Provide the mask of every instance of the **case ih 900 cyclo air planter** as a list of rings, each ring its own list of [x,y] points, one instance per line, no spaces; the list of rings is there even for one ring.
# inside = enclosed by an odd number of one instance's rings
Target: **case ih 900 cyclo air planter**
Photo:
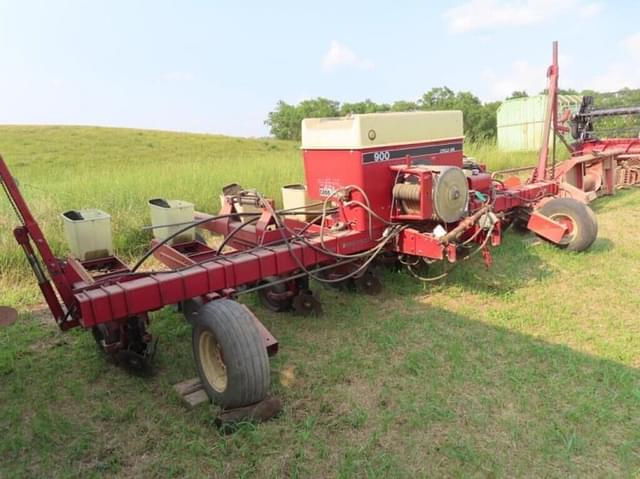
[[[562,248],[579,251],[588,248],[597,236],[596,218],[587,205],[559,195],[559,182],[549,177],[545,157],[541,157],[536,179],[511,186],[495,181],[483,166],[463,156],[462,112],[453,111],[355,115],[337,119],[310,119],[303,122],[303,151],[306,185],[299,208],[276,209],[274,202],[254,190],[244,190],[237,185],[224,190],[222,211],[216,216],[196,212],[188,224],[154,224],[157,234],[148,253],[132,268],[111,254],[110,246],[100,247],[101,254],[86,255],[90,248],[73,248],[82,253],[62,259],[55,257],[4,161],[0,160],[0,179],[22,224],[15,229],[15,238],[25,252],[56,323],[64,330],[76,327],[92,330],[101,348],[136,365],[146,363],[154,343],[147,327],[150,312],[177,303],[193,326],[192,344],[198,373],[209,398],[226,409],[259,403],[266,397],[270,383],[268,355],[277,352],[277,341],[248,309],[234,300],[239,293],[257,290],[266,306],[277,312],[292,309],[303,313],[315,309],[318,303],[309,289],[308,278],[333,283],[352,281],[363,292],[376,293],[379,285],[370,267],[375,259],[401,262],[417,278],[430,281],[423,270],[434,263],[454,264],[461,257],[480,251],[488,265],[490,260],[489,246],[499,245],[504,226],[515,220],[525,222],[531,231]],[[222,243],[217,249],[184,235],[195,227],[222,235]],[[167,269],[140,270],[141,263],[153,254]],[[81,236],[79,243],[93,242],[110,233],[97,228]],[[154,200],[154,208],[180,208],[184,205]]]

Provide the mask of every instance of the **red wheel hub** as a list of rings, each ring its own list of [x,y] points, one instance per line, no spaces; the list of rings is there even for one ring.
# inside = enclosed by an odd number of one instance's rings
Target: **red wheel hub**
[[[576,229],[576,225],[574,220],[569,216],[561,214],[557,214],[557,215],[550,216],[552,220],[566,227],[566,231],[562,239],[562,243],[568,243],[571,239],[574,234]]]

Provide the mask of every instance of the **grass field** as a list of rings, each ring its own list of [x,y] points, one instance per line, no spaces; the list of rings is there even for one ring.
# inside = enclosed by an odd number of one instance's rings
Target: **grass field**
[[[278,420],[256,426],[247,424],[231,436],[221,436],[214,427],[215,407],[184,408],[172,391],[172,385],[195,375],[188,325],[169,309],[153,314],[152,332],[161,338],[152,378],[134,377],[102,360],[90,335],[80,330],[62,334],[44,314],[28,312],[40,298],[9,231],[14,222],[5,200],[0,202],[0,303],[18,306],[22,315],[16,324],[0,331],[0,477],[631,477],[640,476],[640,298],[636,281],[640,276],[640,191],[628,191],[595,203],[600,232],[598,241],[584,254],[566,253],[526,235],[508,233],[502,246],[494,250],[494,266],[487,270],[478,259],[463,263],[443,282],[426,288],[403,273],[384,273],[385,293],[373,299],[316,286],[326,312],[321,318],[307,319],[266,312],[252,296],[241,297],[280,340],[281,352],[272,361],[272,387],[286,404]],[[215,211],[219,187],[234,180],[278,197],[279,185],[303,179],[298,146],[288,142],[113,129],[54,127],[0,127],[0,148],[57,251],[63,252],[59,212],[94,205],[112,213],[117,252],[129,261],[144,250],[147,238],[139,228],[148,223],[146,201],[156,195],[193,201],[200,210]],[[499,156],[491,146],[479,145],[466,151],[496,168],[534,162],[533,155]]]

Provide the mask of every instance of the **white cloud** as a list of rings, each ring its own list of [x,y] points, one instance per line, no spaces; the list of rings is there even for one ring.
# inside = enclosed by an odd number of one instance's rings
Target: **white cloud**
[[[603,72],[594,76],[589,82],[588,88],[593,90],[606,92],[619,90],[626,87],[635,88],[640,87],[640,69],[637,65],[634,67],[625,62],[613,62],[606,67]]]
[[[329,72],[334,71],[340,68],[353,68],[363,70],[370,70],[374,68],[373,63],[369,60],[360,57],[349,48],[334,40],[333,39],[328,50],[323,57],[322,62],[322,67],[324,71]]]
[[[590,17],[602,12],[603,4],[579,0],[467,0],[467,1],[447,10],[444,15],[450,31],[456,33],[462,33],[481,30],[488,30],[505,27],[517,27],[535,24],[563,13],[577,12],[581,16]]]
[[[506,71],[501,71],[497,72],[491,69],[488,69],[482,72],[481,77],[487,85],[487,96],[482,99],[488,101],[503,100],[515,91],[526,91],[530,96],[537,95],[548,86],[546,76],[548,65],[538,64],[531,64],[524,60],[518,60],[511,63]],[[559,55],[559,62],[561,73],[561,86],[570,87],[575,87],[570,74],[564,72],[570,72],[571,58],[564,55]]]
[[[487,70],[482,74],[482,78],[488,83],[489,89],[489,96],[488,100],[503,100],[515,91],[525,91],[530,95],[536,95],[546,87],[546,80],[545,76],[546,68],[542,66],[534,66],[523,60],[519,60],[512,63],[509,71],[497,74],[491,70]]]
[[[595,75],[589,82],[588,88],[600,91],[616,91],[625,87],[634,88],[640,88],[640,31],[625,37],[619,44],[621,56],[624,60],[617,60],[608,64],[601,73]]]
[[[611,61],[602,65],[597,69],[587,70],[593,74],[577,75],[572,65],[571,58],[561,55],[559,59],[560,71],[560,88],[591,89],[598,91],[616,91],[626,87],[631,88],[640,88],[640,31],[626,37],[617,43],[617,51],[612,50]],[[547,64],[531,64],[524,60],[519,60],[514,62],[504,70],[497,70],[487,69],[480,75],[486,85],[486,96],[482,98],[487,101],[502,100],[514,91],[526,90],[529,95],[535,95],[542,91],[547,85],[546,74]]]

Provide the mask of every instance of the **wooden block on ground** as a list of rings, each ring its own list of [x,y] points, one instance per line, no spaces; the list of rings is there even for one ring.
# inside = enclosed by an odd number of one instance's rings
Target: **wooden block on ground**
[[[257,422],[261,422],[269,420],[278,415],[282,409],[282,404],[279,398],[270,396],[255,404],[233,409],[221,410],[216,420],[217,426],[227,432],[232,432],[236,424],[247,421]],[[186,404],[190,407],[194,407],[205,402],[209,402],[209,399],[205,391],[199,378],[193,378],[174,385],[174,389]]]
[[[216,425],[225,432],[232,432],[236,424],[247,421],[254,422],[262,422],[270,420],[279,414],[282,409],[282,403],[278,397],[267,397],[262,401],[251,405],[233,409],[222,410],[216,419]]]
[[[191,407],[194,407],[202,403],[210,401],[201,384],[199,378],[193,378],[174,385],[174,388],[178,394],[187,405]]]

